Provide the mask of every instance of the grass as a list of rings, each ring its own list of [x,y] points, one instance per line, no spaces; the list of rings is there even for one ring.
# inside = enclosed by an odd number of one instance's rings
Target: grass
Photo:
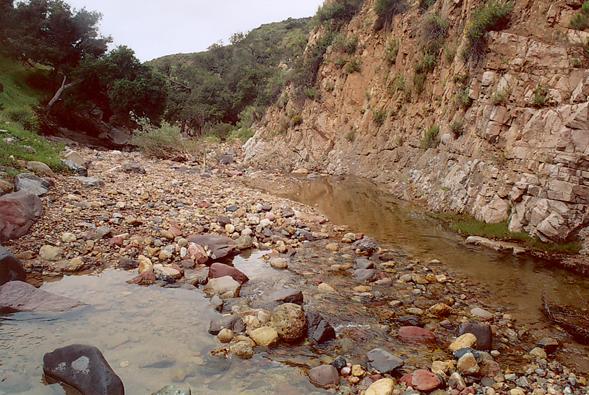
[[[195,155],[199,153],[201,149],[201,144],[198,140],[184,138],[178,126],[163,122],[161,126],[157,126],[150,124],[148,120],[143,119],[139,121],[141,129],[136,131],[131,141],[131,143],[137,146],[145,155],[161,159],[173,159],[185,157],[187,155]],[[202,136],[202,140],[206,142],[217,142],[221,141],[218,135],[211,133]]]
[[[440,127],[437,125],[433,125],[427,129],[424,134],[422,139],[421,146],[424,149],[436,148],[440,144],[439,137]]]
[[[473,60],[477,61],[485,54],[486,44],[485,36],[487,32],[501,29],[507,26],[511,12],[513,11],[514,3],[510,1],[498,0],[491,0],[474,13],[467,27],[466,32],[467,44],[463,54],[464,60]]]
[[[548,89],[544,86],[540,84],[534,89],[534,93],[532,99],[532,104],[533,106],[538,108],[543,107],[547,104],[548,100],[548,93],[549,95]]]
[[[571,19],[569,24],[570,28],[577,30],[586,30],[589,26],[589,1],[585,1],[582,6],[581,11],[575,14]]]
[[[465,236],[478,236],[490,239],[518,243],[531,250],[549,253],[577,254],[581,248],[580,242],[575,241],[564,243],[545,243],[535,238],[524,232],[510,232],[507,221],[495,224],[490,224],[479,221],[469,216],[452,214],[438,214],[437,217],[448,224],[451,230]]]
[[[511,93],[505,90],[501,90],[496,92],[492,95],[491,100],[494,105],[502,105],[507,103],[510,94]]]
[[[59,154],[64,149],[63,145],[51,142],[34,132],[26,130],[21,126],[17,124],[0,123],[0,165],[13,169],[19,168],[18,164],[15,160],[34,161],[43,162],[56,171],[63,171],[65,168],[60,158]],[[5,142],[5,138],[13,138],[15,141],[11,145]]]
[[[383,125],[386,119],[387,115],[387,114],[386,110],[382,109],[378,110],[376,110],[373,114],[373,120],[375,124],[375,125],[379,127]]]
[[[354,58],[349,61],[345,65],[344,69],[347,74],[352,74],[357,72],[361,72],[362,66],[362,62],[356,58]]]
[[[461,118],[460,120],[456,120],[451,123],[450,126],[450,130],[456,138],[461,137],[464,133],[464,122]]]
[[[390,40],[389,41],[385,49],[385,57],[387,61],[388,64],[391,65],[395,64],[398,53],[400,47],[400,43],[399,39],[395,38],[394,38]]]

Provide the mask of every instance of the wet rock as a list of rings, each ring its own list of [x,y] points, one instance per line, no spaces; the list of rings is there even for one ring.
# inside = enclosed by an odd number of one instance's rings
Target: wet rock
[[[401,316],[396,318],[395,321],[402,326],[408,326],[420,327],[424,326],[420,318],[416,316],[412,315],[409,315],[405,316]]]
[[[285,303],[275,308],[271,317],[271,324],[276,330],[281,339],[287,342],[295,342],[303,338],[306,333],[306,323],[307,325],[305,314],[301,306],[290,303]]]
[[[81,183],[84,187],[91,188],[98,188],[103,186],[104,182],[103,181],[96,177],[91,177],[78,176],[73,178],[75,179]]]
[[[166,266],[159,264],[155,264],[153,268],[154,273],[157,279],[169,283],[173,283],[182,277],[182,275],[180,271],[172,267]]]
[[[236,281],[242,284],[246,283],[249,279],[245,274],[234,267],[220,263],[213,263],[210,267],[208,274],[209,278],[218,278],[228,276],[232,277]]]
[[[252,358],[254,354],[253,347],[249,342],[245,341],[239,341],[230,345],[229,350],[232,354],[242,359],[248,359]]]
[[[347,366],[347,362],[346,359],[340,356],[341,357],[336,358],[334,362],[332,364],[336,369],[340,370]]]
[[[245,328],[245,324],[241,318],[235,315],[228,315],[216,320],[210,321],[208,332],[212,335],[218,335],[222,329],[229,329],[236,333],[240,333],[244,332]]]
[[[417,370],[411,374],[406,375],[401,378],[401,381],[412,387],[417,390],[427,392],[433,391],[441,386],[442,382],[438,376],[427,370],[419,369],[421,370]]]
[[[45,354],[43,358],[43,370],[45,375],[74,388],[84,394],[93,395],[124,395],[124,387],[121,380],[112,369],[100,351],[95,347],[83,345],[73,345],[58,349],[50,353]]]
[[[234,338],[234,334],[232,330],[230,329],[224,328],[220,330],[220,331],[217,335],[218,340],[222,343],[229,343]]]
[[[278,258],[272,258],[269,263],[272,268],[279,270],[284,270],[288,268],[288,260],[285,258],[276,257]]]
[[[9,240],[16,239],[26,234],[35,222],[41,217],[43,210],[41,200],[36,195],[23,191],[12,193],[0,197],[0,242],[4,242]]]
[[[8,282],[13,281],[19,281],[24,282],[26,278],[26,274],[24,270],[20,261],[7,249],[1,246],[0,247],[0,286]]]
[[[550,354],[556,352],[559,347],[559,342],[556,340],[552,338],[546,337],[547,338],[543,338],[537,342],[537,346],[543,348],[546,352]]]
[[[402,359],[380,348],[376,348],[367,353],[368,363],[368,368],[376,371],[383,374],[390,373],[396,369],[401,368],[404,364]]]
[[[362,253],[369,255],[371,255],[378,251],[379,247],[378,243],[374,239],[367,237],[365,237],[360,240],[357,241],[352,244],[353,247],[358,250]]]
[[[63,250],[59,247],[49,245],[45,245],[43,246],[42,246],[39,252],[39,257],[44,260],[52,262],[60,259],[63,252]]]
[[[272,301],[282,303],[290,303],[297,304],[302,306],[304,301],[303,293],[300,290],[288,288],[284,289],[278,290],[269,295],[269,299]]]
[[[183,385],[169,385],[152,394],[153,395],[190,395],[192,394],[190,386],[185,384],[181,384]]]
[[[189,242],[205,247],[209,253],[209,257],[213,260],[220,260],[231,257],[238,253],[238,249],[235,241],[225,236],[210,234],[205,234],[203,235],[194,235],[187,238]]]
[[[459,359],[457,363],[457,367],[460,372],[464,374],[471,375],[475,374],[479,372],[480,368],[475,357],[472,353],[466,353]]]
[[[264,326],[266,327],[261,327],[254,330],[249,333],[250,336],[253,340],[258,346],[268,347],[275,344],[278,340],[278,334],[275,328]]]
[[[366,391],[364,395],[392,395],[396,384],[395,380],[389,378],[385,378],[377,381],[371,384]]]
[[[314,385],[318,387],[325,388],[336,387],[339,383],[339,374],[337,370],[334,366],[330,365],[323,365],[312,368],[308,373],[310,382]]]
[[[20,281],[12,281],[0,286],[0,313],[31,312],[61,312],[70,310],[83,304],[72,299],[52,294],[43,290],[38,289],[31,285]]]
[[[253,241],[252,237],[248,235],[242,235],[236,240],[237,248],[240,250],[244,250],[252,248],[254,244]]]
[[[222,311],[224,306],[224,301],[217,295],[215,295],[211,298],[210,303],[214,308],[215,310],[220,312]]]
[[[462,349],[471,348],[477,341],[477,340],[476,336],[471,333],[465,333],[457,338],[454,342],[451,343],[449,347],[450,351],[455,352]]]
[[[176,364],[176,360],[174,357],[164,353],[159,353],[155,354],[151,354],[144,358],[141,362],[139,366],[141,368],[164,369],[174,366]]]
[[[310,312],[306,314],[307,322],[307,334],[308,338],[317,343],[323,343],[332,340],[336,338],[336,334],[334,329],[328,321],[323,318],[320,314],[314,312]]]
[[[426,329],[418,327],[412,326],[400,327],[398,333],[401,340],[408,343],[425,344],[435,343],[436,339],[435,335],[430,331]]]
[[[355,269],[372,269],[375,267],[374,266],[373,262],[372,262],[366,258],[357,258],[355,261]]]
[[[218,295],[222,299],[228,299],[238,297],[240,293],[241,284],[229,276],[224,276],[226,277],[214,278],[209,280],[207,284],[204,288],[204,292],[209,296]]]
[[[359,282],[368,282],[374,280],[376,275],[376,271],[373,269],[358,269],[354,271],[353,276],[354,279]]]
[[[459,336],[466,333],[470,333],[474,335],[477,340],[473,347],[480,350],[492,350],[492,341],[493,337],[492,332],[490,325],[486,324],[472,323],[462,323],[459,328]]]
[[[51,185],[50,182],[35,175],[27,173],[22,173],[15,177],[15,191],[21,191],[30,193],[40,197],[48,193],[49,189]]]
[[[209,268],[202,268],[195,271],[187,271],[185,274],[186,282],[190,284],[195,286],[199,286],[206,285],[208,281]]]

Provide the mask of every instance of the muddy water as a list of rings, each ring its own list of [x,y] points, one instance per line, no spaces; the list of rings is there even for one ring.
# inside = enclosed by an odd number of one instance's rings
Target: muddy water
[[[124,282],[132,277],[131,273],[109,270],[100,275],[67,277],[59,281],[45,284],[42,288],[53,293],[82,300],[87,306],[65,314],[37,314],[21,313],[0,317],[0,394],[65,394],[60,385],[45,385],[42,381],[42,358],[44,353],[65,345],[79,343],[97,346],[123,381],[128,394],[151,394],[167,384],[186,382],[199,394],[272,394],[280,392],[287,394],[316,393],[302,372],[271,361],[262,354],[249,361],[232,361],[208,356],[209,351],[219,346],[215,338],[207,333],[209,320],[218,316],[200,291],[151,287],[147,288],[128,285]],[[248,258],[238,258],[235,263],[253,277],[252,288],[258,276],[265,282],[271,278],[261,267],[258,254]]]

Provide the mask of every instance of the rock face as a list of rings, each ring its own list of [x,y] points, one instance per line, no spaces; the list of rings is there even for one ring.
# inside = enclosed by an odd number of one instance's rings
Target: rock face
[[[36,195],[23,191],[12,193],[0,197],[0,242],[3,242],[21,237],[28,232],[31,227],[40,217],[43,211],[41,200]]]
[[[306,333],[306,326],[307,324],[305,314],[301,306],[290,303],[286,303],[275,308],[271,317],[271,323],[278,333],[281,339],[287,342],[295,342],[303,338]]]
[[[208,251],[209,257],[213,260],[220,260],[234,256],[238,251],[236,243],[231,239],[225,236],[209,234],[203,235],[196,235],[188,237],[188,241],[203,247]]]
[[[585,42],[584,33],[570,29],[569,22],[582,2],[538,0],[531,2],[515,2],[510,24],[503,30],[488,32],[486,53],[475,70],[460,56],[440,60],[422,88],[414,87],[410,79],[422,57],[422,38],[411,29],[426,18],[415,6],[397,16],[389,36],[398,38],[397,59],[386,59],[390,41],[374,34],[372,2],[364,2],[364,9],[341,30],[342,35],[357,38],[363,47],[352,56],[363,65],[357,73],[344,73],[337,62],[347,56],[334,46],[330,47],[317,74],[317,89],[322,100],[306,100],[301,104],[291,89],[287,89],[279,102],[268,110],[255,135],[245,146],[247,159],[252,164],[289,171],[301,168],[311,168],[333,174],[350,174],[371,178],[402,198],[424,201],[431,210],[465,213],[487,222],[508,222],[512,231],[525,231],[543,240],[564,241],[588,226],[587,211],[589,203],[589,174],[587,170],[589,115],[589,69],[577,63],[575,51],[579,44]],[[468,25],[480,6],[479,2],[447,1],[440,5],[440,12],[450,22],[448,42],[462,49],[467,43],[460,26]],[[424,145],[425,131],[433,125],[440,126],[439,134],[434,144]],[[289,125],[289,114],[299,114],[304,122]],[[323,33],[318,30],[311,35],[309,46],[317,42]],[[375,115],[386,114],[384,122],[375,122]]]
[[[24,270],[20,261],[11,254],[9,250],[1,246],[0,247],[0,286],[8,282],[13,281],[19,281],[23,282],[26,278],[26,274]]]
[[[69,310],[82,305],[80,302],[64,297],[52,294],[43,290],[38,289],[31,285],[20,281],[12,281],[0,286],[0,313],[31,312],[60,312]]]
[[[45,354],[43,358],[43,370],[45,375],[60,382],[62,382],[74,388],[85,395],[125,395],[124,387],[121,380],[112,369],[100,351],[95,347],[83,345],[72,345],[58,349],[50,353]]]

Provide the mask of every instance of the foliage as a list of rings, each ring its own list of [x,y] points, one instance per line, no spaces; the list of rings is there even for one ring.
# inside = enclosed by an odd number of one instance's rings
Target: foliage
[[[331,31],[327,31],[308,49],[306,55],[300,57],[294,68],[292,80],[299,93],[306,88],[314,86],[316,82],[319,69],[323,62],[325,54],[328,48],[333,42],[335,38],[335,34]]]
[[[321,23],[332,22],[341,24],[350,20],[358,13],[362,6],[364,0],[335,0],[335,1],[322,5],[318,10],[314,18]]]
[[[471,107],[473,103],[473,99],[470,96],[469,90],[468,87],[464,87],[460,89],[456,95],[456,102],[459,107],[465,109],[465,110]]]
[[[421,44],[424,53],[428,54],[437,55],[442,47],[445,40],[448,35],[449,27],[448,21],[437,13],[434,13],[427,16],[422,23],[421,32]]]
[[[450,130],[456,138],[461,137],[464,133],[464,121],[461,119],[453,121],[450,125]]]
[[[304,93],[305,97],[311,100],[315,100],[318,98],[319,94],[319,93],[315,87],[309,87],[304,89]]]
[[[344,69],[347,74],[353,74],[351,73],[361,72],[362,66],[362,65],[361,61],[356,58],[354,58],[349,61],[345,65]]]
[[[422,10],[426,10],[428,9],[436,3],[436,0],[419,0],[419,6]]]
[[[405,0],[376,0],[374,4],[374,11],[377,15],[377,19],[374,27],[375,31],[381,30],[386,26],[390,24],[395,16],[405,11],[407,7]]]
[[[440,127],[437,125],[431,125],[425,132],[422,139],[421,144],[422,149],[436,148],[439,144],[439,137]]]
[[[386,119],[387,115],[387,114],[386,110],[382,109],[374,111],[373,116],[373,120],[376,126],[379,127],[383,125]]]
[[[141,128],[136,130],[131,142],[147,155],[153,157],[160,159],[173,159],[189,155],[193,155],[199,152],[199,146],[196,140],[187,139],[182,135],[180,127],[168,123],[164,121],[160,126],[153,125],[147,119],[141,119],[137,121]]]
[[[589,26],[589,1],[585,1],[582,6],[581,11],[573,15],[570,22],[570,28],[577,30],[586,30]]]
[[[406,88],[406,81],[404,75],[400,74],[396,75],[389,86],[389,89],[392,94],[399,92],[405,92]]]
[[[425,87],[426,77],[427,79],[426,74],[422,73],[417,73],[417,71],[414,75],[413,82],[414,87],[417,94],[418,95],[420,95],[423,91]]]
[[[455,45],[448,45],[444,47],[444,56],[447,63],[451,63],[454,61],[456,54],[457,49]]]
[[[480,9],[474,13],[466,29],[467,44],[462,56],[467,60],[471,60],[478,61],[484,54],[486,46],[486,41],[485,36],[488,31],[499,30],[505,28],[509,22],[509,18],[514,6],[513,1],[497,0],[490,0]]]
[[[395,64],[396,60],[400,46],[400,42],[398,38],[394,38],[390,40],[389,41],[385,49],[385,57],[389,65]]]
[[[492,95],[491,100],[494,105],[501,105],[506,103],[509,97],[509,92],[506,90],[499,90],[501,91],[497,91]]]
[[[534,90],[532,101],[533,106],[536,107],[542,107],[546,105],[548,101],[549,95],[548,89],[544,86],[540,84],[538,84]]]
[[[358,45],[358,38],[356,35],[346,38],[342,35],[338,35],[334,42],[334,46],[336,50],[341,51],[347,54],[353,54],[356,52]]]
[[[38,161],[46,164],[54,170],[63,171],[64,167],[59,155],[63,149],[63,145],[51,142],[31,131],[27,130],[20,125],[13,123],[0,123],[0,166],[6,166],[10,168],[14,168],[18,167],[16,160],[33,161]],[[6,138],[14,139],[14,143],[7,143]]]

